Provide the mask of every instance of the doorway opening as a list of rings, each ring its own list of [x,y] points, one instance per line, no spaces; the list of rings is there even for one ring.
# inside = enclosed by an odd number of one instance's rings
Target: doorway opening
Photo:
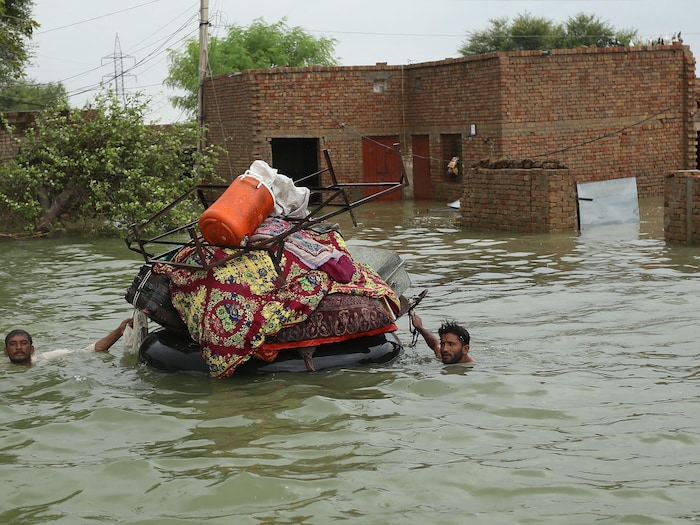
[[[272,165],[278,172],[291,178],[295,181],[319,171],[319,138],[271,138],[272,160]],[[303,186],[311,187],[320,186],[320,175],[310,178],[303,183]]]

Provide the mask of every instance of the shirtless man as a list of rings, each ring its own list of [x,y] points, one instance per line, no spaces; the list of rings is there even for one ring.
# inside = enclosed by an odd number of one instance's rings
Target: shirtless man
[[[475,360],[468,355],[469,349],[470,336],[467,330],[456,323],[444,321],[438,331],[438,338],[433,334],[424,328],[420,316],[412,310],[409,310],[411,321],[416,330],[421,334],[426,343],[434,352],[437,358],[441,360],[444,364],[467,363],[475,362]]]
[[[5,347],[4,352],[8,357],[11,362],[18,364],[30,364],[35,350],[33,344],[32,336],[26,330],[17,329],[8,333],[5,339]],[[88,349],[101,352],[106,351],[122,336],[127,326],[132,326],[132,317],[122,321],[119,326],[103,338],[88,347]]]

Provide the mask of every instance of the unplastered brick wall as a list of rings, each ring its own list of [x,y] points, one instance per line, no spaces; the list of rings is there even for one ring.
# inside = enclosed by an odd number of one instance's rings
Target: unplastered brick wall
[[[8,112],[3,114],[4,121],[0,129],[0,159],[8,159],[13,157],[17,154],[19,146],[17,140],[22,138],[27,128],[33,126],[36,118],[37,112],[28,112]],[[14,129],[14,137],[9,132],[7,128],[8,125]]]
[[[321,148],[329,148],[341,182],[358,182],[363,179],[362,137],[398,136],[407,165],[411,165],[412,136],[429,136],[430,178],[434,197],[445,198],[459,190],[462,180],[445,176],[446,161],[441,137],[460,134],[462,173],[481,159],[518,158],[554,158],[570,168],[579,183],[635,176],[640,197],[662,195],[664,175],[672,170],[696,168],[697,139],[693,117],[697,110],[695,60],[689,48],[677,43],[670,46],[539,51],[498,53],[401,66],[392,65],[260,69],[210,78],[205,91],[206,118],[210,141],[223,146],[228,152],[220,174],[229,178],[247,167],[253,159],[271,160],[270,138],[319,138]]]
[[[451,201],[459,197],[463,180],[447,174],[446,165],[451,156],[445,153],[442,141],[445,135],[460,135],[462,139],[459,155],[463,174],[470,164],[485,158],[498,158],[503,155],[500,141],[501,111],[501,85],[500,58],[494,54],[418,64],[410,67],[406,76],[404,91],[406,99],[406,121],[412,135],[429,135],[431,166],[430,177],[433,199]]]
[[[254,133],[257,126],[255,114],[259,110],[253,102],[256,88],[254,84],[242,81],[239,75],[223,75],[208,83],[204,92],[205,110],[206,137],[208,144],[216,146],[219,151],[217,175],[224,180],[231,181],[246,170],[255,159],[260,158],[258,140],[258,134]]]
[[[697,108],[695,92],[695,60],[687,47],[675,44],[671,46],[654,46],[631,48],[556,50],[546,54],[539,52],[524,52],[511,54],[503,59],[503,157],[522,158],[544,155],[560,160],[576,173],[577,182],[588,182],[636,176],[639,195],[643,197],[662,195],[664,175],[671,170],[694,167],[696,145],[692,117]]]
[[[473,168],[467,171],[463,194],[460,200],[461,219],[460,224],[468,228],[533,233],[574,231],[578,228],[575,180],[568,169],[505,169]]]
[[[664,183],[664,234],[667,241],[674,244],[689,245],[700,245],[700,171],[694,170],[673,172],[666,177]]]
[[[362,136],[391,136],[399,133],[402,112],[401,81],[401,67],[376,66],[287,68],[248,70],[236,75],[223,75],[216,77],[209,82],[205,91],[209,141],[218,145],[225,141],[230,152],[226,159],[227,165],[220,164],[219,174],[230,178],[229,169],[236,175],[246,169],[251,161],[259,158],[270,162],[272,155],[270,144],[271,138],[319,138],[321,149],[328,149],[340,182],[356,182],[362,180]],[[218,106],[220,118],[213,112]]]
[[[3,129],[0,133],[0,158],[5,159],[11,158],[15,156],[18,150],[18,144],[7,131]]]

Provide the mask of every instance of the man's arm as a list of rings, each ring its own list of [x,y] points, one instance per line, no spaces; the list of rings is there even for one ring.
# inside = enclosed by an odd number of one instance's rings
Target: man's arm
[[[438,338],[433,334],[424,328],[422,324],[422,320],[420,316],[416,314],[413,310],[409,310],[409,314],[412,323],[415,328],[421,335],[425,341],[428,346],[434,351],[436,357],[440,358],[440,342]]]
[[[132,326],[133,321],[131,317],[122,321],[118,327],[112,331],[106,336],[98,341],[94,345],[94,350],[100,352],[109,350],[114,343],[120,339],[124,332],[126,326]]]

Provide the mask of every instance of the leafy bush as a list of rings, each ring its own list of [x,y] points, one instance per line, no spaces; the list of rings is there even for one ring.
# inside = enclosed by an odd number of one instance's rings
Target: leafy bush
[[[24,137],[18,138],[19,153],[0,167],[0,214],[6,227],[41,232],[48,232],[78,228],[85,230],[116,231],[142,221],[167,205],[193,185],[212,178],[214,153],[211,149],[197,153],[197,142],[200,136],[195,123],[154,126],[144,124],[145,105],[138,96],[131,97],[124,106],[108,93],[97,97],[94,103],[83,110],[54,110],[41,113]],[[191,216],[173,216],[174,221],[192,220]]]

